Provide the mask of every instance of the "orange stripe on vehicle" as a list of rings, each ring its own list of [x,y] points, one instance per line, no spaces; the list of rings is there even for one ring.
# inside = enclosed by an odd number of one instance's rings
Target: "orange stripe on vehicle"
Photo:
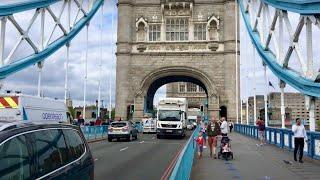
[[[1,109],[5,108],[1,103],[0,101],[0,109]]]
[[[18,97],[16,96],[12,97],[11,97],[14,102],[18,105],[19,105],[18,101]]]
[[[10,97],[6,97],[4,98],[10,106],[12,108],[18,108],[18,106],[14,100]]]
[[[4,98],[5,97],[0,97],[0,102],[4,108],[10,108],[10,106]]]

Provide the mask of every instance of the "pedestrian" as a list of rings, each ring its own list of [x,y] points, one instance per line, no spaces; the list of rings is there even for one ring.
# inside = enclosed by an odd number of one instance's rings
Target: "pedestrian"
[[[102,123],[102,121],[100,117],[98,117],[97,120],[96,120],[94,125],[96,126],[100,126]]]
[[[206,145],[207,135],[206,131],[207,123],[206,121],[205,123],[203,119],[201,122],[201,129],[200,130],[202,133],[203,138],[205,139],[204,146],[203,148],[207,148]]]
[[[207,127],[208,143],[210,151],[210,157],[212,157],[212,151],[214,155],[215,160],[217,157],[216,151],[217,143],[217,137],[220,133],[220,127],[218,123],[215,119],[214,117],[213,117]]]
[[[82,115],[80,115],[78,120],[78,124],[79,126],[83,126],[85,124],[85,120],[84,120]]]
[[[231,133],[234,126],[234,125],[233,121],[230,120],[228,124],[229,126],[230,133]]]
[[[198,156],[199,160],[202,156],[204,146],[205,140],[202,135],[203,135],[201,131],[200,131],[197,138],[195,140],[197,144]]]
[[[301,121],[298,117],[296,120],[296,125],[295,123],[292,127],[292,131],[294,134],[294,160],[297,161],[297,152],[299,148],[299,163],[303,163],[303,159],[302,161],[303,155],[304,145],[305,139],[307,142],[307,134],[305,128],[303,124],[301,124]]]
[[[223,118],[222,116],[221,121],[222,119],[222,123],[220,127],[221,129],[221,135],[223,136],[227,136],[228,130],[228,124],[224,116]]]
[[[257,144],[261,146],[265,144],[266,144],[265,141],[265,124],[263,120],[259,118],[258,118],[256,122],[256,124],[258,127],[258,132],[260,143],[261,144]]]

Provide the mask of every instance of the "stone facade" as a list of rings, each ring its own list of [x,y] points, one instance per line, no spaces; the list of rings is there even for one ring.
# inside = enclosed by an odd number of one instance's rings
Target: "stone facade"
[[[210,116],[219,116],[219,107],[223,105],[227,107],[228,111],[228,118],[234,120],[236,116],[236,90],[235,31],[235,22],[234,1],[226,0],[118,0],[118,7],[117,69],[116,82],[116,117],[120,117],[123,119],[131,118],[140,119],[143,115],[151,106],[154,94],[158,88],[165,84],[184,81],[194,83],[201,86],[206,90],[208,99],[208,111]],[[134,114],[130,114],[130,105],[134,105]]]

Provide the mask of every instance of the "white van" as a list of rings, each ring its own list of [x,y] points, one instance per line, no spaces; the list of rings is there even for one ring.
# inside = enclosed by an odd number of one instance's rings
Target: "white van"
[[[145,133],[156,133],[156,121],[157,123],[156,119],[150,118],[144,118],[142,121],[142,125],[143,129],[142,132]]]
[[[0,94],[0,121],[6,121],[10,122],[15,121],[48,121],[63,122],[70,123],[72,119],[70,115],[64,102],[57,100],[47,98],[43,98],[39,97],[20,94]]]

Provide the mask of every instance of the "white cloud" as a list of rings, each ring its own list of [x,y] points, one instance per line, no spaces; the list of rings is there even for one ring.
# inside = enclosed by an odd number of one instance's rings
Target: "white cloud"
[[[103,23],[102,52],[103,58],[101,91],[103,102],[109,102],[109,84],[108,80],[111,79],[112,95],[112,103],[114,103],[115,77],[115,51],[117,15],[117,9],[115,1],[105,1],[104,8]],[[86,29],[85,27],[71,42],[69,68],[69,88],[71,97],[75,100],[75,105],[80,105],[83,98],[83,94],[85,67]],[[98,67],[100,60],[100,21],[101,15],[100,9],[90,22],[89,32],[88,67],[87,104],[93,104],[98,97],[98,84],[99,74]],[[44,64],[42,84],[44,95],[48,97],[63,99],[64,95],[65,64],[66,58],[66,48],[62,48],[47,59]],[[36,95],[37,91],[38,71],[35,65],[12,75],[4,80],[4,89],[19,90],[26,94]],[[8,22],[7,37],[6,42],[8,47],[4,53],[7,55],[12,48],[18,37],[18,33],[14,31],[14,29]],[[14,14],[15,18],[25,30],[35,10]],[[38,19],[34,24],[34,28],[30,29],[30,38],[36,42],[40,41],[39,37],[40,31],[40,23]],[[32,53],[31,48],[27,49],[28,45],[23,45],[17,52],[17,56],[13,57],[18,59]],[[53,29],[54,23],[46,14],[45,39],[49,37],[49,32]],[[52,9],[57,15],[62,3],[55,5]],[[63,24],[67,22],[66,13],[64,13],[61,19]],[[74,18],[76,13],[74,7],[72,7],[72,17]],[[112,28],[112,15],[114,20],[113,30]],[[60,35],[58,32],[56,36]]]

